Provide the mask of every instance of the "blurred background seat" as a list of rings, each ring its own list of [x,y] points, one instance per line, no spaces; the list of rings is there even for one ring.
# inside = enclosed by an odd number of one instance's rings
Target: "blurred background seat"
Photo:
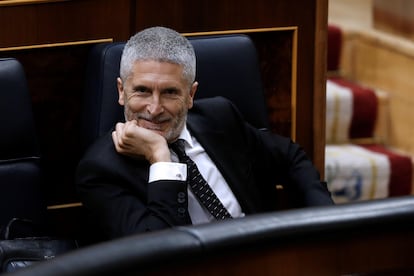
[[[343,58],[345,41],[343,29],[339,25],[329,24],[328,29],[328,74],[326,94],[326,130],[325,175],[329,188],[336,203],[342,203],[407,195],[412,194],[413,178],[413,159],[409,154],[390,144],[389,137],[392,131],[390,127],[394,122],[391,121],[389,106],[393,98],[389,96],[387,92],[347,77],[343,72],[341,62]]]
[[[40,156],[36,138],[36,132],[32,110],[31,101],[26,81],[25,73],[20,62],[12,58],[2,58],[0,61],[0,123],[1,127],[0,144],[0,226],[5,226],[11,219],[16,218],[28,220],[40,225],[44,222],[46,211],[46,205],[43,199],[41,188],[41,181],[42,177],[41,172]]]

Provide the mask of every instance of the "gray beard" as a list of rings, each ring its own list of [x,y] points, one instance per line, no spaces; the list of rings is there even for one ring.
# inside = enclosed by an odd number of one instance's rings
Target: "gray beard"
[[[166,140],[168,143],[173,142],[178,138],[183,129],[187,119],[187,115],[188,111],[187,110],[183,110],[183,111],[179,113],[176,119],[173,119],[173,124],[171,128],[163,135]],[[141,119],[152,120],[155,119],[150,117],[153,117],[146,114],[137,113],[135,114],[129,114],[132,116],[128,116],[128,111],[126,107],[124,107],[124,113],[125,121],[129,121],[128,117],[135,117],[130,120],[137,119],[135,120]],[[165,119],[167,119],[161,116],[158,118],[156,118],[156,121],[161,121]]]

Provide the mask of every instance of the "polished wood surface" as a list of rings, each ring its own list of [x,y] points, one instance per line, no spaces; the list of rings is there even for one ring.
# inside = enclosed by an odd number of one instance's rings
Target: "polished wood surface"
[[[0,19],[1,31],[0,48],[15,46],[24,46],[51,43],[90,40],[95,39],[112,38],[115,40],[122,40],[128,38],[131,32],[128,19],[130,8],[130,1],[98,0],[87,0],[83,1],[73,0],[71,1],[43,1],[38,4],[34,2],[27,4],[6,5],[4,6],[0,4]]]
[[[374,27],[380,30],[400,35],[407,38],[414,39],[414,21],[413,17],[414,7],[414,2],[410,0],[396,0],[392,1],[382,0],[373,0],[372,6],[373,22]]]
[[[363,275],[367,276],[380,275],[412,275],[414,268],[414,259],[411,253],[414,243],[414,237],[411,228],[404,230],[385,232],[369,232],[341,234],[325,237],[321,239],[289,241],[281,244],[269,244],[267,248],[242,248],[237,252],[223,252],[217,256],[207,256],[200,260],[194,260],[185,265],[168,264],[158,269],[151,269],[147,275],[230,275],[278,275],[291,276],[314,275],[322,276],[343,275]]]

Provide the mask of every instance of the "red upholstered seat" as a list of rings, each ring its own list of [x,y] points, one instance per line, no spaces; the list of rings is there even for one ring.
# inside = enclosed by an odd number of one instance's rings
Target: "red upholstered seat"
[[[375,131],[379,113],[379,100],[376,92],[373,88],[362,85],[347,79],[340,74],[340,64],[342,51],[343,35],[342,31],[339,26],[330,25],[328,29],[328,71],[330,72],[328,80],[332,85],[327,85],[327,112],[327,134],[327,151],[325,169],[329,179],[344,179],[344,187],[349,184],[355,185],[357,181],[354,179],[356,170],[359,170],[358,175],[364,175],[361,172],[362,168],[355,168],[353,162],[343,160],[337,156],[333,157],[332,152],[338,152],[338,147],[343,145],[343,149],[352,148],[348,145],[356,144],[371,152],[379,153],[386,156],[389,161],[389,168],[387,166],[387,171],[389,170],[388,197],[398,196],[411,194],[413,178],[413,160],[410,156],[391,149],[388,145],[375,143],[377,141]],[[368,139],[371,144],[360,144],[358,139]],[[336,166],[339,175],[333,175],[332,163]],[[342,133],[337,129],[345,127],[344,126],[348,128],[347,133],[342,129]],[[335,144],[335,150],[329,149],[330,143]],[[336,189],[343,184],[335,182]],[[344,97],[344,102],[340,103],[341,97]],[[345,112],[352,112],[352,114],[342,114]],[[332,90],[341,90],[340,93]],[[360,157],[362,156],[355,156],[355,160]],[[330,116],[335,116],[335,118],[328,118]],[[377,162],[371,159],[371,162]],[[371,156],[368,158],[376,158]],[[352,187],[347,190],[352,190]]]
[[[378,100],[374,90],[368,87],[362,86],[360,85],[340,77],[333,77],[328,79],[339,85],[350,89],[352,93],[353,97],[353,109],[352,115],[351,122],[349,130],[349,139],[368,138],[373,137],[377,118],[378,110]]]
[[[361,145],[365,148],[369,150],[387,155],[390,162],[391,170],[389,189],[389,197],[407,195],[411,193],[411,187],[413,171],[413,166],[412,159],[407,155],[400,154],[385,147],[381,145],[375,144],[370,145]]]
[[[327,67],[328,71],[338,71],[340,68],[340,61],[342,45],[342,30],[337,26],[333,25],[329,25],[328,28],[328,50]]]

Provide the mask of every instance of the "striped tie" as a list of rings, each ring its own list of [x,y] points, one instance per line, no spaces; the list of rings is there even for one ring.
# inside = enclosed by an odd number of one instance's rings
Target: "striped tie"
[[[179,139],[170,145],[171,149],[176,153],[178,157],[180,162],[187,164],[187,168],[188,174],[187,180],[192,190],[201,202],[214,217],[218,220],[222,220],[228,218],[232,218],[226,209],[220,201],[214,192],[202,176],[199,171],[196,165],[186,154],[184,148],[184,139]]]

